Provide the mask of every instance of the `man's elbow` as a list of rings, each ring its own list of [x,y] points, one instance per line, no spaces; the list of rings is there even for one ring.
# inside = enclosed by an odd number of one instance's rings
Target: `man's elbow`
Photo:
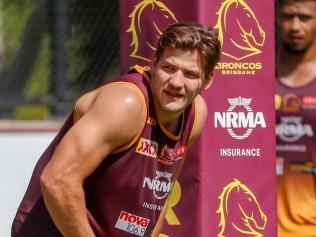
[[[61,175],[54,174],[47,172],[44,168],[44,170],[40,177],[40,185],[43,197],[46,198],[49,196],[52,198],[57,198],[61,196],[64,189],[65,190],[67,185],[66,183],[66,179],[65,178],[60,176]]]
[[[52,199],[61,201],[65,201],[74,196],[75,196],[78,191],[82,189],[82,184],[78,178],[74,178],[77,176],[62,172],[58,173],[49,171],[48,169],[44,169],[44,170],[40,177],[40,185],[43,197],[47,200],[48,199]]]

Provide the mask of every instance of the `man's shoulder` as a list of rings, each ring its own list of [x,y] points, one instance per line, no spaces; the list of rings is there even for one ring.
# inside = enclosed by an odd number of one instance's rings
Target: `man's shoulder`
[[[195,125],[196,131],[198,134],[201,133],[201,132],[205,125],[207,119],[208,113],[208,111],[207,104],[204,98],[200,95],[198,95],[195,100],[194,104],[195,104],[196,118]]]
[[[197,113],[201,113],[205,115],[207,115],[207,104],[204,98],[200,95],[199,95],[196,97],[194,102]]]
[[[195,111],[195,116],[193,129],[190,136],[189,141],[189,143],[190,145],[195,142],[197,138],[198,138],[202,131],[205,126],[207,118],[208,113],[206,101],[204,99],[201,95],[198,95],[195,99],[194,103]]]
[[[149,84],[151,77],[150,72],[150,68],[146,66],[144,66],[134,65],[134,66],[130,68],[129,72],[120,76],[114,81],[112,82],[128,82],[133,83],[140,87],[147,87]]]
[[[135,108],[140,106],[145,108],[146,104],[145,99],[143,93],[138,87],[133,85],[129,83],[109,83],[98,88],[94,90],[84,94],[78,98],[75,104],[75,109],[76,117],[79,118],[93,108],[96,109],[107,110],[104,108],[109,108],[109,104],[115,104],[119,107],[129,107],[130,109]]]

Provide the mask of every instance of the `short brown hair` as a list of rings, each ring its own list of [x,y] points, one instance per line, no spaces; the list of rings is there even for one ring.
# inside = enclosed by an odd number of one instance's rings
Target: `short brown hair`
[[[218,39],[217,33],[211,28],[207,28],[197,23],[188,22],[184,23],[176,23],[171,25],[164,31],[159,40],[155,54],[156,60],[159,60],[165,48],[170,47],[182,49],[187,49],[192,50],[197,49],[199,53],[202,66],[203,71],[204,69],[204,84],[208,83],[208,79],[210,75],[213,71],[216,65],[220,59],[221,51],[221,45]]]

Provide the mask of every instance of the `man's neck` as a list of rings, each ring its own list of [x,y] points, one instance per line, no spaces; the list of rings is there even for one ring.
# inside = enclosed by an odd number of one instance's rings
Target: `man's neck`
[[[175,116],[171,116],[174,118],[161,116],[161,113],[160,116],[158,114],[157,116],[159,123],[166,129],[171,133],[177,135],[179,131],[179,127],[183,124],[181,124],[181,119],[180,119],[182,114]]]
[[[279,78],[282,83],[291,87],[299,87],[307,84],[316,79],[316,43],[305,52],[299,53],[289,52],[285,50],[282,46],[278,49],[276,57],[276,63],[277,73]]]
[[[165,112],[160,110],[160,107],[156,105],[155,108],[155,112],[158,120],[161,125],[172,134],[178,134],[179,128],[182,124],[181,123],[181,119],[180,119],[183,113],[184,112],[165,113]]]

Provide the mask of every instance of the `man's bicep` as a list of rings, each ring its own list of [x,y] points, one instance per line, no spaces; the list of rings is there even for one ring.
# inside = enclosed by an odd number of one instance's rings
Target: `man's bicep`
[[[45,169],[46,174],[53,176],[57,175],[64,178],[67,177],[81,181],[93,172],[93,171],[111,151],[111,144],[107,144],[103,139],[101,134],[101,130],[97,124],[92,120],[85,123],[85,116],[77,122],[65,135],[57,147],[50,161],[47,165]]]
[[[120,146],[124,145],[133,139],[142,127],[146,114],[140,103],[138,95],[135,96],[133,93],[125,99],[120,96],[118,92],[128,94],[125,88],[115,92],[113,96],[107,94],[98,98],[92,107],[82,118],[78,120],[65,136],[56,150],[49,165],[57,172],[64,172],[65,168],[69,173],[64,175],[73,175],[79,179],[83,179],[92,173],[103,160],[115,149]]]

